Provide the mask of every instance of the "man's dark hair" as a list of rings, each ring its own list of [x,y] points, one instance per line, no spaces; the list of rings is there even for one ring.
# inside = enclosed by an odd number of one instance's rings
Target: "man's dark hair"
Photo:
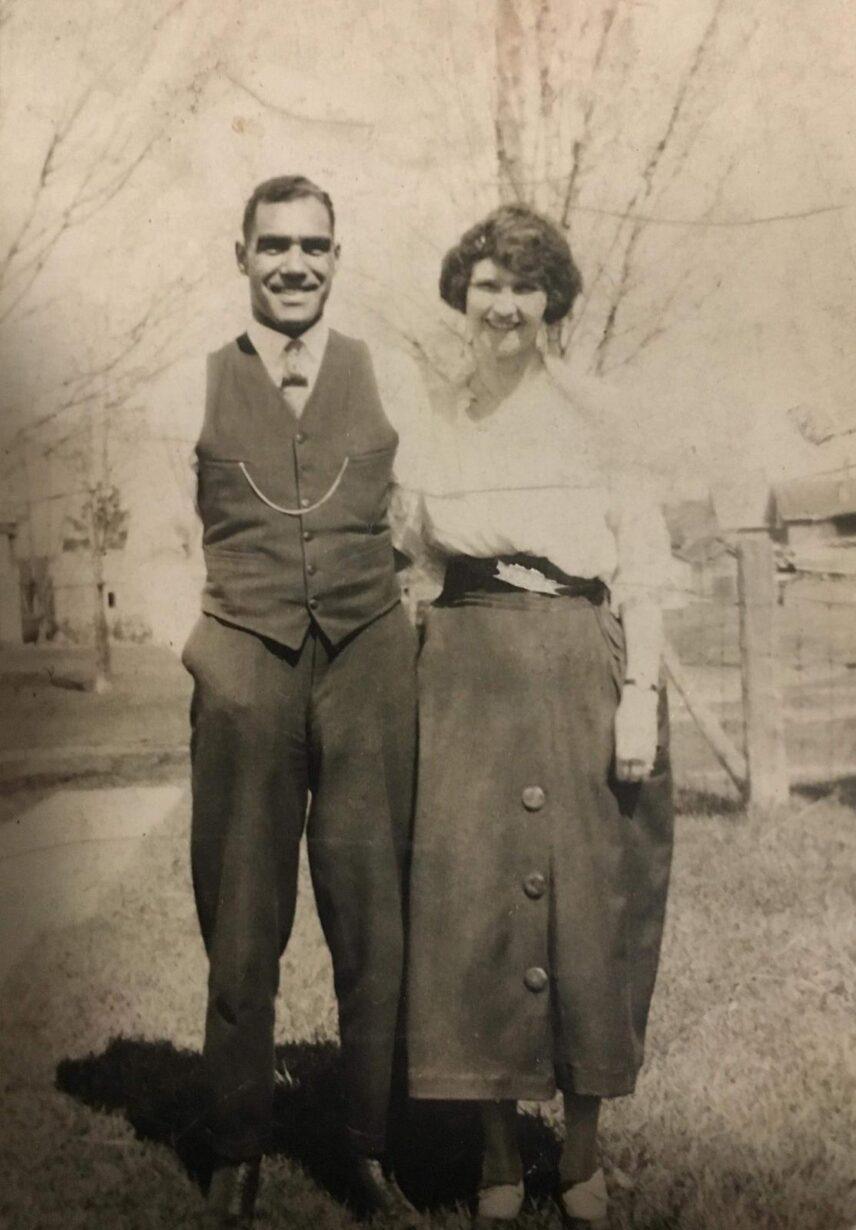
[[[331,231],[335,232],[335,214],[332,201],[328,193],[306,177],[298,175],[289,175],[272,178],[257,185],[247,202],[244,210],[242,228],[245,243],[249,240],[259,203],[273,203],[284,202],[307,197],[316,199],[324,205],[329,214]]]
[[[543,289],[547,296],[545,323],[552,324],[566,316],[582,287],[582,279],[564,235],[549,219],[523,206],[502,206],[466,232],[458,243],[446,255],[442,264],[439,287],[442,299],[457,311],[464,312],[473,267],[481,259],[490,259]]]

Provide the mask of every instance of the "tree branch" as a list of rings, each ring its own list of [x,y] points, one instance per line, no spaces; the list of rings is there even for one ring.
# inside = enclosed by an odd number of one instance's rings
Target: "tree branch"
[[[100,131],[105,114],[103,107],[96,107],[100,77],[96,69],[90,69],[90,78],[75,92],[55,122],[35,178],[31,198],[15,234],[0,263],[0,323],[9,319],[29,294],[65,233],[84,225],[114,200],[127,186],[162,135],[169,116],[148,115],[151,108],[157,111],[154,94],[140,100],[136,83],[129,91],[124,109],[118,105],[107,112],[108,131]],[[148,72],[162,39],[164,27],[188,6],[188,0],[173,0],[151,26],[151,35],[141,44],[119,48],[132,54],[137,79],[158,76]],[[135,135],[141,114],[155,128],[144,137]],[[65,199],[55,199],[60,185],[66,191]],[[12,10],[8,2],[0,15]]]
[[[715,0],[714,8],[679,85],[660,138],[649,154],[642,172],[641,181],[635,190],[627,208],[627,213],[633,213],[639,203],[650,197],[655,176],[672,138],[693,84],[700,70],[717,30],[725,0]],[[637,247],[643,231],[644,223],[634,219],[626,242],[611,304],[595,352],[595,369],[599,375],[603,370],[606,352],[614,334],[617,317],[626,292]],[[617,228],[620,233],[624,223]]]
[[[342,127],[348,129],[361,129],[367,132],[374,131],[374,122],[338,117],[326,117],[298,112],[274,103],[228,72],[224,72],[223,76],[237,89],[244,93],[265,109],[293,122],[308,125],[330,127]]]
[[[596,98],[593,85],[604,59],[609,38],[615,21],[619,0],[615,0],[614,4],[604,13],[601,31],[592,67],[591,83],[583,108],[581,135],[573,142],[571,170],[568,176],[560,216],[562,227],[568,229],[572,208],[581,170],[582,155],[590,140],[591,121],[594,111]]]

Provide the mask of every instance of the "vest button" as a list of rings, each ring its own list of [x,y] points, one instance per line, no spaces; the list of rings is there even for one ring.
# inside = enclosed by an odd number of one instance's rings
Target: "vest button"
[[[315,574],[317,570],[316,565],[312,563],[307,563],[306,568],[307,574],[311,576]]]
[[[533,872],[526,876],[523,881],[523,888],[526,896],[533,900],[537,900],[543,896],[546,888],[546,882],[545,878],[541,873]]]
[[[296,444],[301,444],[305,442],[306,438],[305,433],[300,431],[294,436]]]
[[[302,534],[303,541],[308,542],[312,540],[313,536],[312,531],[304,530]]]
[[[300,500],[300,506],[303,508],[307,508],[310,503],[309,497],[302,497]]]
[[[524,806],[527,810],[532,812],[541,810],[545,804],[546,798],[544,790],[538,786],[528,786],[523,790],[521,798]]]
[[[313,597],[309,599],[308,604],[309,608],[313,610],[317,608],[318,604],[318,599]]]
[[[525,985],[530,991],[538,993],[544,990],[548,983],[548,976],[546,971],[541,967],[534,966],[527,969],[524,974],[523,980]]]

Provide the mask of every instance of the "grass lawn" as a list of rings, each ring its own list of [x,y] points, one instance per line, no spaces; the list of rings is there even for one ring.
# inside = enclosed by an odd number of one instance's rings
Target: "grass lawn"
[[[666,944],[649,1036],[649,1057],[637,1094],[606,1106],[603,1144],[618,1230],[843,1230],[856,1224],[856,815],[847,798],[795,802],[777,816],[748,816],[732,807],[680,816]],[[186,864],[187,816],[183,803],[144,847],[132,880],[108,893],[96,917],[64,932],[49,931],[9,974],[0,1011],[0,1060],[5,1097],[0,1144],[0,1225],[18,1228],[182,1227],[197,1224],[201,1201],[198,1179],[204,1168],[195,1089],[204,1005],[205,964],[196,928]],[[295,932],[284,963],[278,1032],[289,1068],[301,1084],[279,1099],[276,1149],[267,1161],[259,1224],[326,1229],[357,1224],[341,1201],[348,1195],[337,1163],[341,1126],[330,971],[305,875]],[[402,1132],[402,1169],[413,1195],[428,1205],[430,1225],[448,1230],[468,1225],[463,1207],[475,1162],[473,1124],[464,1109],[418,1115]],[[534,1199],[520,1226],[558,1227],[556,1215],[544,1198],[545,1170],[555,1146],[552,1108],[522,1117]]]

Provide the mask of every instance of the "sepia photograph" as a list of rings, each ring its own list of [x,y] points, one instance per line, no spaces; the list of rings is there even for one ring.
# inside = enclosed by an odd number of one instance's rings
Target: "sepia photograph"
[[[848,0],[155,0],[0,0],[0,724],[0,1223],[12,1230],[175,1230],[182,1227],[332,1230],[856,1230],[856,3]]]

